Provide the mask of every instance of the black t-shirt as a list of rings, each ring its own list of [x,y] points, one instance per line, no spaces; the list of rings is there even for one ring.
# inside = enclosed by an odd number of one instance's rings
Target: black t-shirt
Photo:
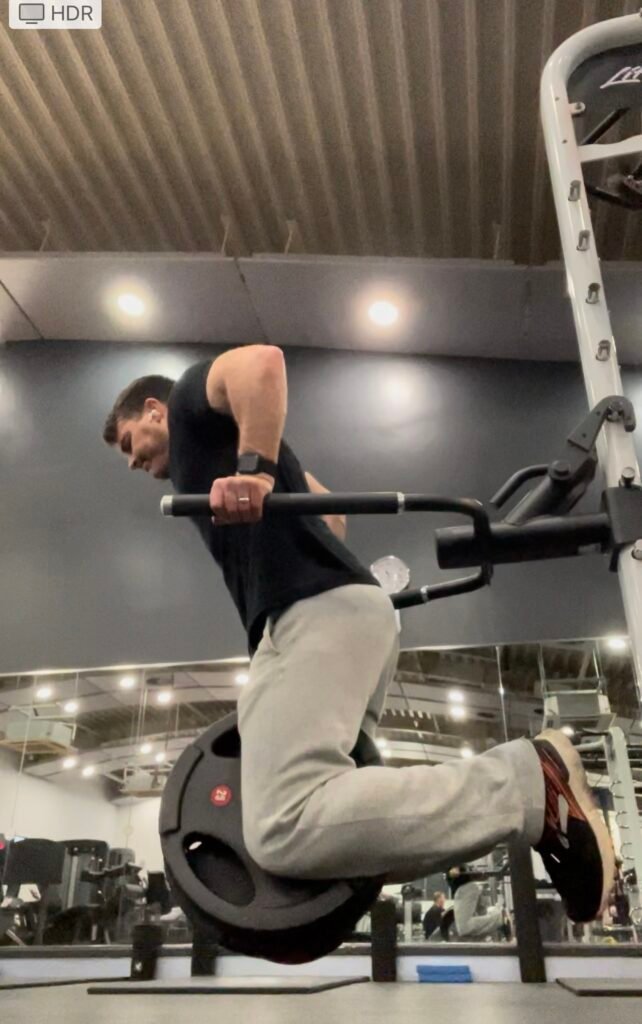
[[[299,516],[269,515],[269,510],[259,523],[215,527],[208,516],[194,517],[193,521],[212,555],[222,569],[225,582],[247,631],[250,654],[254,653],[261,639],[267,616],[300,600],[340,586],[357,583],[378,586],[377,581],[335,535],[319,516]],[[190,367],[174,385],[168,401],[170,448],[169,474],[177,493],[208,493],[215,478],[235,475],[238,453],[238,427],[233,417],[211,409],[206,394],[206,381],[212,360],[208,360]],[[309,491],[303,470],[286,442],[282,440],[278,458],[278,470],[274,492],[297,493]]]
[[[444,910],[434,903],[428,910],[424,916],[423,921],[423,928],[425,937],[429,938],[440,925],[444,912]]]

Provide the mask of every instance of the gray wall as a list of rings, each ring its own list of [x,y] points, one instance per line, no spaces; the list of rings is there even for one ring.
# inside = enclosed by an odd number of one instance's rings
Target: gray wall
[[[1,626],[0,672],[135,663],[215,659],[246,654],[244,634],[213,562],[204,557],[197,533],[189,522],[163,520],[157,502],[168,486],[127,470],[123,460],[99,439],[104,417],[116,393],[136,375],[158,371],[174,376],[193,361],[216,353],[216,348],[48,342],[8,345],[0,350]],[[429,358],[287,348],[290,395],[286,436],[307,468],[331,489],[420,491],[488,499],[500,483],[517,467],[554,458],[566,433],[587,408],[578,365]],[[403,646],[471,644],[596,635],[625,628],[618,586],[600,556],[497,568],[492,588],[404,613]],[[404,517],[361,517],[350,520],[349,544],[365,563],[392,552],[409,562],[415,585],[443,578],[436,565],[430,531],[446,519],[410,514]],[[642,395],[642,373],[626,376],[627,393],[634,401]],[[582,509],[595,508],[597,492],[586,498]]]

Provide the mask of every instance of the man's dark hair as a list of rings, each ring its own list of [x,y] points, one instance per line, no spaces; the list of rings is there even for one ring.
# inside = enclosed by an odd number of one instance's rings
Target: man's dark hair
[[[117,398],[105,422],[103,430],[103,439],[109,445],[117,444],[117,429],[119,420],[139,417],[142,413],[146,398],[154,398],[166,404],[175,382],[171,379],[160,375],[148,375],[135,380],[122,391]]]

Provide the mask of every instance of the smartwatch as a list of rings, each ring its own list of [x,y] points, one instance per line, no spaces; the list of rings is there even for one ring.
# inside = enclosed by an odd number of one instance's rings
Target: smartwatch
[[[237,475],[256,475],[261,473],[265,473],[276,479],[278,469],[277,464],[255,452],[245,452],[239,455],[237,463]]]

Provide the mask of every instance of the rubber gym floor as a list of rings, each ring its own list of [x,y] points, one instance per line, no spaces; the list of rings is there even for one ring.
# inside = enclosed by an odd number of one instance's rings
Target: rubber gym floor
[[[240,1019],[260,1020],[262,1024],[314,1024],[345,1020],[366,1020],[371,1024],[396,1020],[408,1024],[504,1024],[542,1024],[543,1019],[553,1024],[602,1024],[609,1020],[617,1020],[618,1024],[639,1024],[641,1017],[640,997],[579,997],[554,984],[539,985],[478,983],[459,985],[436,985],[413,983],[364,983],[318,993],[277,995],[88,995],[86,982],[67,986],[2,991],[2,1017],[14,1024],[31,1024],[42,1021],[53,1024],[112,1024],[116,1019],[145,1024],[172,1024],[187,1019],[216,1020],[217,1024],[237,1024]]]

